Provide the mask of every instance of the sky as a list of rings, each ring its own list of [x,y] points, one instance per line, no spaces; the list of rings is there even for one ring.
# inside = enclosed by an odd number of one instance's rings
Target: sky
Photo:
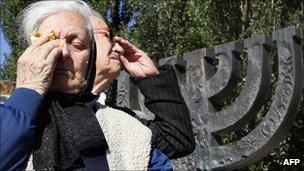
[[[5,39],[4,40],[4,36],[2,28],[2,24],[0,21],[0,64],[1,66],[4,62],[5,58],[4,54],[9,54],[11,53],[11,49],[9,45]]]

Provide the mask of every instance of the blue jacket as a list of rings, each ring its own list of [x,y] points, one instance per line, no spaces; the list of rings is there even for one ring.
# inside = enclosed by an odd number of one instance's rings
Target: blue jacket
[[[15,90],[13,94],[10,97],[4,104],[0,106],[0,126],[1,130],[0,139],[0,170],[20,170],[24,167],[31,149],[34,143],[35,135],[35,119],[43,99],[43,97],[35,91],[24,88],[20,88]]]
[[[4,104],[0,106],[0,170],[21,170],[25,168],[29,155],[34,143],[35,135],[35,120],[43,100],[43,96],[32,90],[24,88],[17,88],[10,97]],[[149,170],[172,170],[173,168],[172,162],[160,151],[156,149],[152,149],[151,154],[150,161],[148,166]],[[105,163],[99,160],[89,159],[89,162],[86,162],[87,158],[84,163],[89,163],[98,167],[101,163]],[[106,158],[101,156],[96,158],[104,160]],[[91,166],[86,169],[92,168]]]

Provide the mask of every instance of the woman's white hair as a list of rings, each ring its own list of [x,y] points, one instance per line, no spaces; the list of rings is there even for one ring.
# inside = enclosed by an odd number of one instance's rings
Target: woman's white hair
[[[31,43],[30,36],[34,35],[37,32],[40,25],[45,18],[54,14],[60,11],[67,11],[74,12],[80,15],[84,20],[86,24],[86,28],[89,39],[91,41],[93,37],[92,32],[92,28],[91,23],[89,17],[92,15],[96,15],[95,12],[88,4],[81,0],[71,0],[59,1],[53,0],[50,0],[46,1],[41,1],[31,4],[24,9],[21,13],[20,18],[21,16],[21,33],[20,35],[22,40],[26,40],[27,44],[30,45]]]

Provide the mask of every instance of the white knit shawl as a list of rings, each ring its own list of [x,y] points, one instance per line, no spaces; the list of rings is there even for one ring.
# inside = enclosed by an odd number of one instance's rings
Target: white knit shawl
[[[151,130],[136,119],[128,114],[120,110],[114,109],[110,107],[104,105],[100,105],[100,109],[96,112],[96,116],[106,138],[109,149],[107,152],[107,159],[110,170],[147,170],[150,158],[151,146],[151,140],[152,134]],[[28,163],[26,170],[34,170],[32,162],[32,156],[31,156]]]

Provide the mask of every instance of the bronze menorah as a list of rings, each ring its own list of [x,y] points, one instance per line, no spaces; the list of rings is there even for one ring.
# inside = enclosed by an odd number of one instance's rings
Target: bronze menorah
[[[304,72],[303,65],[302,42],[303,34],[302,30],[293,26],[273,32],[272,36],[259,36],[247,39],[242,42],[232,42],[218,45],[210,49],[203,48],[185,54],[181,57],[173,57],[161,59],[158,64],[172,64],[178,67],[186,67],[186,77],[176,69],[176,73],[179,79],[180,87],[190,111],[193,128],[196,138],[197,146],[193,154],[175,161],[175,169],[197,169],[201,170],[222,169],[231,169],[243,167],[260,159],[273,150],[286,134],[296,115],[301,102],[304,84],[303,79]],[[137,89],[130,81],[126,74],[121,74],[118,83],[118,91],[117,99],[118,105],[129,107],[136,110],[148,112],[142,104],[142,97]],[[226,144],[222,144],[218,142],[216,136],[238,130],[259,114],[262,108],[272,98],[271,104],[267,112],[260,122],[246,135],[237,141]],[[230,96],[232,91],[237,87],[237,83],[241,76],[241,57],[246,51],[247,65],[247,74],[244,80],[246,80],[238,96],[231,105],[221,110],[216,109],[217,104],[219,104]],[[277,61],[278,66],[277,73],[277,82],[273,95],[270,99],[271,91],[272,58]]]

